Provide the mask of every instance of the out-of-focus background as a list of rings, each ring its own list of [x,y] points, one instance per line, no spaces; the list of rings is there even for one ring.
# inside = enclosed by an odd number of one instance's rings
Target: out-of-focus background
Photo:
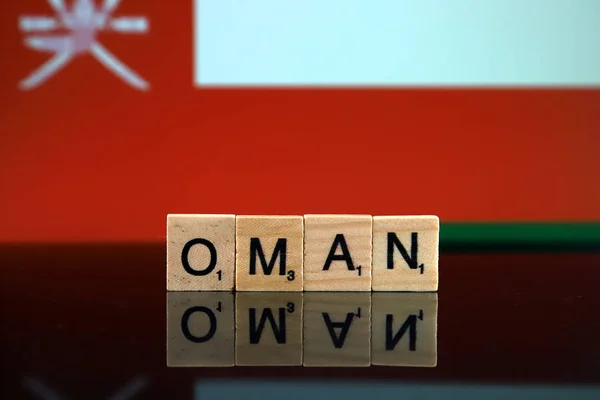
[[[0,2],[0,242],[163,241],[167,213],[299,214],[310,213],[437,214],[442,220],[442,244],[487,238],[553,240],[569,237],[578,242],[600,243],[600,2],[596,0],[500,0],[496,1],[342,0],[292,2],[272,0],[178,0],[68,1],[24,0]],[[37,70],[51,59],[50,70]]]

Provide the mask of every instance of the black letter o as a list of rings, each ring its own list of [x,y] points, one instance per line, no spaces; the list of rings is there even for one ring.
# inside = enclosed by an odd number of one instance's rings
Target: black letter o
[[[196,343],[202,343],[207,341],[211,339],[214,335],[216,331],[216,325],[217,323],[215,314],[208,308],[201,306],[192,307],[185,311],[184,315],[182,316],[181,325],[182,331],[185,337],[190,341]],[[189,319],[194,312],[200,312],[205,313],[209,319],[210,323],[210,328],[206,335],[199,337],[192,335],[189,329]]]
[[[212,243],[205,239],[197,238],[191,240],[186,243],[182,251],[181,259],[183,267],[189,274],[197,276],[202,276],[207,275],[214,270],[217,263],[217,254],[216,249]],[[208,267],[203,270],[196,270],[191,267],[188,260],[189,252],[192,247],[197,244],[201,244],[206,246],[210,252],[210,257],[211,259]]]

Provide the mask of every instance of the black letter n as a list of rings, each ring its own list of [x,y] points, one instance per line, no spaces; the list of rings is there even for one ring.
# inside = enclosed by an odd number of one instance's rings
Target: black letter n
[[[410,269],[420,269],[422,275],[424,271],[424,264],[418,264],[418,232],[411,232],[411,252],[410,257],[404,245],[400,241],[395,233],[391,232],[388,232],[387,237],[387,269],[394,269],[394,246],[398,249],[403,258],[408,265]]]
[[[423,312],[421,309],[418,316],[413,314],[409,315],[396,334],[394,336],[392,327],[393,321],[393,314],[386,314],[386,337],[385,346],[386,350],[393,350],[397,344],[406,333],[408,330],[409,336],[409,351],[416,351],[417,335],[417,318],[421,320],[423,319]]]

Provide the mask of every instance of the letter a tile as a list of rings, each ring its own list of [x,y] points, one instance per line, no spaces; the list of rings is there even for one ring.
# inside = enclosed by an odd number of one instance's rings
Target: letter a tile
[[[305,215],[304,286],[305,291],[371,291],[371,285],[372,217],[367,215]]]
[[[304,366],[355,366],[370,366],[371,304],[371,293],[362,293],[305,293],[304,298]]]
[[[237,216],[236,221],[236,290],[241,291],[303,291],[303,218],[299,216]]]
[[[438,287],[439,220],[437,216],[374,216],[373,221],[373,274],[372,291],[436,291]]]
[[[167,291],[230,291],[234,290],[235,248],[235,215],[226,215],[170,214],[167,218]]]

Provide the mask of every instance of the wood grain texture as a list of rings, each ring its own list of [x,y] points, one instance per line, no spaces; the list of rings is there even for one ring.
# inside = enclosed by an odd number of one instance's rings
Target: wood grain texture
[[[237,216],[236,221],[236,291],[303,291],[303,216]]]
[[[437,293],[372,293],[372,349],[371,356],[373,365],[407,366],[416,367],[435,367],[437,363],[437,320],[438,300]]]
[[[239,292],[236,297],[236,365],[245,366],[253,366],[302,365],[302,304],[303,294],[296,292],[280,292],[262,293]]]
[[[305,215],[304,220],[305,225],[304,252],[304,291],[371,291],[371,285],[372,217],[367,215]],[[335,259],[328,264],[331,254],[338,258],[344,255],[350,255],[346,260]],[[347,253],[343,250],[347,245]]]
[[[370,366],[371,293],[304,293],[304,366]]]
[[[372,291],[437,291],[439,278],[438,268],[439,246],[439,218],[435,216],[374,216],[373,221],[373,270]],[[401,254],[400,247],[404,248],[411,263]],[[392,234],[392,242],[389,241]],[[389,268],[391,264],[393,268]]]
[[[167,296],[167,365],[185,367],[210,366],[233,366],[235,349],[234,340],[234,297],[232,292],[203,292],[199,293],[181,292],[169,292]]]
[[[235,271],[235,215],[169,214],[167,218],[167,290],[174,291],[197,291],[201,290],[216,291],[230,291],[234,289]],[[187,245],[189,249],[187,259],[191,271],[186,271],[182,258]],[[216,255],[216,263],[211,271],[211,262]],[[193,240],[207,241],[191,245]],[[211,254],[210,246],[214,247],[215,254]],[[201,276],[202,271],[210,272]]]

